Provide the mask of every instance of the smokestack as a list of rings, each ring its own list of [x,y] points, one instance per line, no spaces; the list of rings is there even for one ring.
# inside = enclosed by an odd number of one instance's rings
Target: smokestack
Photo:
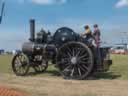
[[[30,21],[30,39],[28,39],[32,42],[36,41],[35,40],[35,21],[36,20],[32,19]]]

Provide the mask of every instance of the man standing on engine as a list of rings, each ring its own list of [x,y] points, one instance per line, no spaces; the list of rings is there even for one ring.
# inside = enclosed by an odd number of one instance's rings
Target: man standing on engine
[[[82,36],[86,36],[86,38],[88,38],[92,37],[92,32],[89,26],[87,25],[84,27],[85,31],[83,34],[82,32]]]
[[[93,35],[95,39],[96,47],[99,47],[100,45],[100,38],[101,32],[100,34],[100,29],[99,29],[97,24],[95,24],[94,27],[94,31]]]
[[[100,29],[99,29],[97,24],[95,24],[94,27],[94,31],[93,35],[95,39],[96,47],[96,58],[97,62],[96,60],[97,64],[97,69],[98,71],[102,71],[101,57],[100,46],[100,35],[101,37]]]

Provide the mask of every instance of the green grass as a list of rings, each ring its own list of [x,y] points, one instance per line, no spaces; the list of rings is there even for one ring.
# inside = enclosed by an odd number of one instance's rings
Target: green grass
[[[113,62],[112,66],[110,66],[110,70],[107,72],[97,74],[94,76],[98,79],[123,79],[128,80],[128,55],[111,55],[111,60],[112,58]]]
[[[13,74],[11,64],[13,56],[11,55],[0,55],[0,73],[6,73]],[[53,76],[51,75],[56,76],[60,74],[58,73],[57,70],[54,66],[50,64],[47,70],[44,74],[40,74],[38,75],[49,76]],[[31,67],[30,72],[34,72],[34,71]]]
[[[104,73],[99,73],[101,74],[96,75],[97,79],[102,79],[100,78],[105,79],[117,79],[115,78],[119,79],[123,79],[128,80],[128,55],[111,55],[112,61],[113,59],[113,64],[108,72]],[[11,63],[12,57],[11,55],[0,55],[0,73],[6,73],[13,74],[11,67]],[[45,73],[41,74],[38,75],[41,76],[57,76],[59,75],[57,71],[56,72],[56,68],[52,65],[50,65],[48,69]]]
[[[112,55],[113,63],[113,64],[110,70],[111,71],[115,74],[122,76],[119,78],[124,79],[128,79],[128,55]]]
[[[12,55],[0,55],[0,73],[12,73],[11,69],[11,65]]]

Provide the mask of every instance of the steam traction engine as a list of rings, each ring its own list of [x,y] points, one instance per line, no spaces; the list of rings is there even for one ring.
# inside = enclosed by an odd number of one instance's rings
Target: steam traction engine
[[[100,70],[97,70],[99,66],[98,65],[96,60],[100,61],[100,68],[101,68],[100,72],[108,71],[109,70],[109,66],[112,64],[112,60],[110,60],[109,53],[109,47],[106,47],[100,48],[100,54],[101,58],[98,60],[95,46],[91,43],[93,42],[85,41],[85,39],[71,29],[66,27],[59,28],[53,35],[52,37],[49,33],[50,32],[47,33],[43,30],[42,29],[37,35],[35,38],[35,22],[34,20],[30,20],[30,37],[29,42],[25,42],[22,46],[22,52],[15,55],[12,61],[12,68],[14,73],[19,76],[23,76],[27,74],[29,70],[30,66],[34,68],[36,72],[44,72],[48,67],[48,62],[52,60],[52,64],[55,64],[64,78],[73,79],[84,79],[88,76],[91,75],[92,72],[96,72]]]

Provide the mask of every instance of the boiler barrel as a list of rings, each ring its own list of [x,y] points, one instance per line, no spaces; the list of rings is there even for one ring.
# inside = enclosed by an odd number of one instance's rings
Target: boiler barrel
[[[37,54],[42,54],[43,50],[45,46],[44,46],[41,44],[36,44],[32,42],[25,42],[22,46],[22,52],[28,55]]]

